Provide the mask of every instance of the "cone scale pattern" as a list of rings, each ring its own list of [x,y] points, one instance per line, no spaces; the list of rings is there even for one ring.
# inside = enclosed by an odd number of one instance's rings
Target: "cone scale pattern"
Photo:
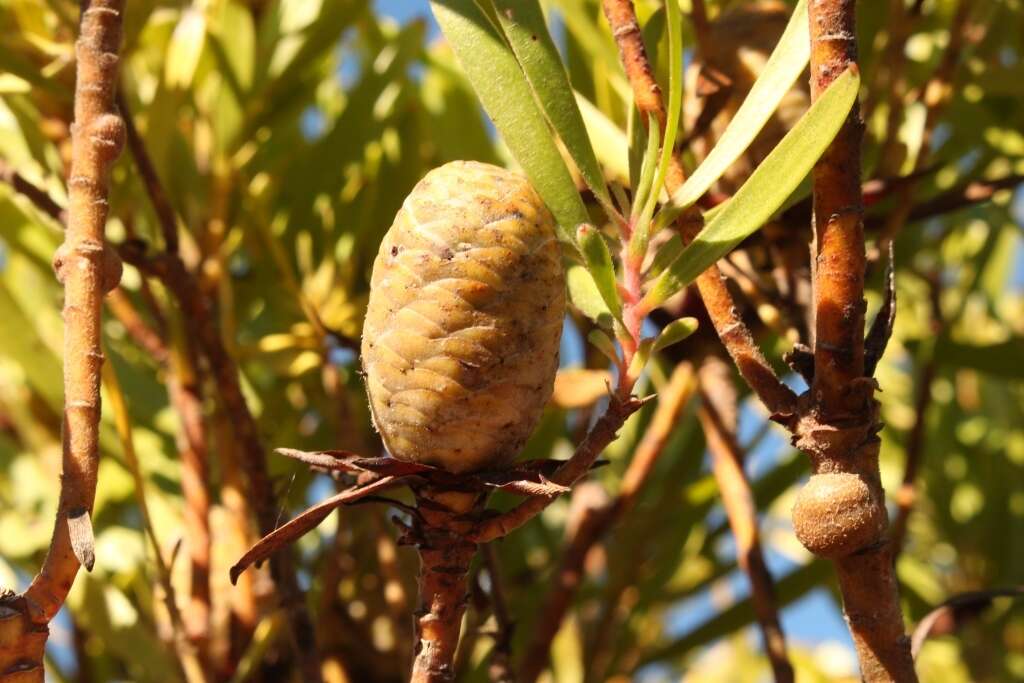
[[[455,473],[498,467],[516,457],[531,434],[550,395],[557,366],[565,300],[564,278],[553,218],[525,177],[501,168],[474,162],[452,162],[430,172],[411,192],[383,241],[374,266],[362,344],[362,357],[373,419],[390,453],[398,459],[433,465]]]

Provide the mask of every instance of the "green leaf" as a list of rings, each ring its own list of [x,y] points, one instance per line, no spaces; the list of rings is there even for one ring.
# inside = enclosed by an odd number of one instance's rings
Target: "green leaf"
[[[629,178],[629,169],[628,162],[629,152],[626,134],[599,109],[582,95],[576,92],[576,100],[581,112],[588,136],[594,143],[598,160],[604,167],[606,171],[612,174],[612,178],[622,183],[626,183]]]
[[[956,368],[968,368],[1002,378],[1024,378],[1024,364],[1020,362],[1024,355],[1024,337],[1011,337],[1003,342],[979,345],[957,342],[945,335],[937,340],[935,355],[941,365]]]
[[[591,345],[592,345],[604,354],[613,364],[618,364],[620,360],[613,341],[603,330],[596,328],[589,332],[587,338]]]
[[[634,379],[638,378],[647,364],[653,351],[654,338],[645,338],[638,345],[629,366],[628,371],[629,376]]]
[[[169,43],[165,60],[164,81],[169,88],[183,90],[190,88],[204,48],[207,31],[207,22],[204,12],[194,7],[188,7],[183,12]]]
[[[566,270],[566,282],[571,302],[583,314],[603,327],[611,329],[613,322],[613,317],[590,272],[584,266],[573,264]]]
[[[673,321],[664,327],[655,340],[652,349],[653,354],[667,347],[682,341],[694,333],[698,327],[698,322],[696,318],[690,317],[686,317]]]
[[[629,373],[631,377],[638,377],[648,363],[652,355],[665,348],[686,338],[695,332],[698,326],[697,319],[690,317],[675,320],[665,327],[657,337],[649,337],[642,340],[638,346],[630,364]]]
[[[571,229],[589,220],[586,210],[554,141],[547,123],[536,103],[530,86],[510,48],[473,0],[432,0],[431,5],[434,15],[487,112],[507,145],[558,222],[562,237],[572,243]]]
[[[658,249],[644,274],[645,282],[655,279],[674,263],[684,249],[680,236],[677,234],[672,234]]]
[[[634,194],[632,218],[637,219],[652,189],[657,164],[660,136],[660,125],[658,120],[652,113],[648,117],[647,140],[646,148],[640,164],[640,173],[638,181],[634,186]]]
[[[604,238],[600,232],[591,225],[584,223],[578,227],[576,237],[589,271],[602,298],[615,318],[621,320],[622,310],[622,303],[618,293],[616,275],[610,252]]]
[[[543,13],[538,0],[494,0],[497,15],[510,45],[549,122],[561,138],[584,180],[607,211],[614,211],[605,182],[559,53],[548,31]]]
[[[807,65],[809,58],[808,18],[806,0],[801,0],[795,8],[784,32],[756,81],[723,134],[707,157],[681,187],[674,193],[659,220],[660,224],[666,225],[679,213],[696,202],[750,145],[777,108],[780,102]]]
[[[753,173],[731,200],[718,211],[698,236],[657,280],[642,302],[642,306],[652,308],[663,302],[689,283],[767,221],[797,187],[837,134],[856,98],[860,80],[858,71],[851,67],[835,80]]]
[[[650,222],[662,190],[674,148],[682,103],[682,44],[680,32],[681,19],[678,6],[675,2],[665,2],[669,48],[668,52],[669,102],[666,119],[666,126],[657,173],[635,226],[629,247],[631,255],[637,259],[642,259],[647,251],[650,234]]]

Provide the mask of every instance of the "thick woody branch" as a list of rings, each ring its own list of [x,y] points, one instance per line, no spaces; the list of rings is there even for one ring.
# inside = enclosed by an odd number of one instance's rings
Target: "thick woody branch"
[[[552,643],[584,577],[584,566],[589,552],[631,508],[651,473],[695,388],[692,367],[688,364],[681,364],[676,368],[668,385],[659,395],[658,407],[624,475],[618,495],[603,508],[590,509],[579,525],[562,557],[560,564],[554,575],[553,586],[543,602],[543,611],[532,628],[533,636],[521,662],[519,680],[523,683],[531,683],[537,679],[547,664]]]
[[[104,233],[108,210],[107,196],[110,171],[124,144],[124,125],[113,104],[119,60],[122,4],[119,0],[95,0],[84,5],[76,51],[78,57],[72,139],[72,163],[68,183],[70,199],[66,237],[55,258],[55,269],[65,288],[64,392],[65,406],[63,429],[63,468],[60,499],[53,539],[44,565],[24,595],[37,623],[49,622],[63,603],[81,564],[90,570],[94,559],[90,514],[94,500],[98,459],[98,425],[100,416],[101,314],[103,294],[117,284],[120,277],[119,262],[111,259],[105,246]]]
[[[865,259],[860,171],[860,147],[863,129],[858,107],[855,103],[842,128],[814,168],[813,217],[815,236],[814,261],[815,349],[815,390],[822,392],[824,406],[833,410],[841,410],[843,388],[864,374],[864,285]],[[811,95],[814,100],[851,64],[856,65],[856,48],[853,22],[854,0],[817,0],[810,4],[811,48]]]
[[[865,255],[860,157],[863,127],[856,104],[835,139],[814,167],[812,192],[814,231],[812,274],[815,312],[814,375],[811,389],[801,397],[797,412],[789,422],[795,445],[811,457],[813,476],[799,492],[792,513],[797,537],[812,553],[835,561],[846,616],[861,666],[864,681],[916,681],[901,612],[892,555],[884,539],[888,523],[878,466],[880,425],[873,378],[865,377],[864,312]],[[809,7],[811,94],[814,101],[845,69],[856,66],[855,0],[811,0]]]
[[[738,564],[746,574],[751,586],[751,598],[775,681],[789,683],[794,680],[794,671],[788,657],[785,638],[779,617],[773,579],[767,568],[761,547],[756,505],[750,483],[743,469],[743,456],[735,435],[737,413],[736,392],[732,384],[729,369],[724,362],[716,357],[708,357],[699,369],[701,404],[698,415],[712,459],[712,471],[718,485],[729,524],[735,539]]]
[[[420,606],[415,616],[416,637],[415,654],[410,683],[452,683],[455,679],[454,661],[467,599],[469,567],[478,545],[469,539],[472,513],[479,511],[484,499],[478,494],[436,489],[428,486],[416,491],[417,508],[422,516],[422,521],[415,533],[421,562],[420,577]]]
[[[732,296],[717,266],[711,266],[697,280],[697,286],[719,338],[735,362],[742,376],[772,413],[791,413],[797,397],[777,377],[754,341],[753,336],[740,316]],[[632,0],[604,0],[603,7],[619,49],[622,62],[633,91],[635,103],[641,114],[640,118],[646,126],[650,114],[659,120],[661,130],[665,130],[666,111],[660,88],[655,80],[647,56]],[[702,228],[702,218],[697,207],[691,207],[677,220],[677,227],[685,244],[691,242]],[[666,179],[667,189],[672,192],[678,189],[686,179],[678,153],[673,153]]]
[[[121,279],[120,262],[104,244],[110,171],[124,144],[124,126],[112,103],[119,62],[122,3],[118,0],[98,0],[83,3],[78,41],[71,170],[68,182],[70,203],[65,241],[53,259],[57,275],[65,289],[64,389],[65,401],[62,434],[63,455],[60,496],[53,535],[45,561],[23,596],[6,595],[0,598],[0,681],[44,681],[43,659],[49,623],[64,603],[81,565],[91,570],[95,558],[91,515],[97,483],[101,366],[101,312],[103,296]],[[47,206],[47,198],[12,175],[6,179],[40,205]]]

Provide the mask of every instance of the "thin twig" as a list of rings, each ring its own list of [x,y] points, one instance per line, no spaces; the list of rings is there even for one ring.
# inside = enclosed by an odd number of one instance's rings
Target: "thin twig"
[[[236,364],[225,346],[215,316],[195,277],[186,267],[176,252],[169,251],[148,259],[136,249],[121,249],[122,256],[130,256],[134,265],[148,274],[158,277],[173,294],[182,312],[182,321],[189,339],[195,341],[208,363],[224,409],[229,415],[244,456],[251,498],[262,536],[275,530],[278,515],[275,495],[267,471],[266,454],[258,434],[258,428],[242,392]],[[274,554],[270,561],[271,571],[282,605],[288,615],[294,653],[307,680],[320,680],[321,675],[314,631],[297,581],[294,563],[290,551]],[[155,206],[168,206],[165,193],[135,127],[131,126],[127,131],[133,140],[130,147],[138,167],[145,177],[147,190],[151,193],[156,189],[159,199],[149,194]],[[176,245],[177,224],[173,212],[156,208],[166,244]]]
[[[717,266],[711,266],[697,278],[697,286],[716,331],[745,380],[772,412],[784,414],[792,412],[797,396],[780,381],[754,341],[753,336],[740,316],[735,303]],[[651,114],[659,121],[661,130],[665,129],[666,112],[660,89],[655,79],[647,57],[632,0],[603,0],[603,8],[619,48],[621,59],[634,94],[634,100],[645,126]],[[697,207],[691,207],[679,217],[677,227],[683,240],[686,244],[694,239],[702,227],[702,219]],[[673,153],[666,179],[667,189],[672,192],[678,189],[686,179],[679,153]]]
[[[145,321],[123,288],[119,286],[110,292],[106,299],[105,304],[109,310],[125,328],[130,338],[143,350],[154,359],[158,365],[163,366],[169,357],[169,351],[160,334]]]
[[[190,601],[187,616],[188,635],[205,656],[209,636],[211,603],[210,580],[211,535],[209,522],[210,510],[210,495],[208,489],[208,443],[198,363],[194,349],[188,340],[178,338],[173,346],[168,365],[169,369],[167,387],[170,402],[181,422],[176,435],[176,443],[182,463],[182,491],[185,501],[185,522],[190,566]]]
[[[767,567],[760,543],[756,505],[750,483],[743,469],[744,457],[735,436],[737,410],[736,405],[737,398],[729,367],[717,357],[709,356],[699,369],[701,404],[698,414],[712,460],[712,470],[720,491],[722,501],[736,544],[737,563],[747,575],[751,588],[751,598],[775,681],[779,683],[791,683],[794,679],[794,671],[788,657],[784,632],[780,622],[773,579]]]
[[[487,543],[481,549],[484,565],[486,567],[490,585],[489,598],[496,625],[494,636],[495,645],[491,655],[489,677],[493,683],[512,683],[515,679],[511,664],[511,649],[514,626],[511,619],[502,581],[500,563],[493,543]]]
[[[917,497],[916,478],[924,457],[924,451],[928,410],[932,400],[932,384],[935,377],[937,362],[934,346],[927,350],[928,355],[921,368],[917,381],[915,401],[915,420],[907,439],[905,453],[904,475],[896,497],[897,509],[895,518],[891,526],[890,541],[894,557],[898,557],[905,544],[908,521]],[[941,308],[941,278],[936,272],[928,278],[930,290],[931,314],[931,340],[939,339],[945,326]]]
[[[981,27],[975,28],[969,20],[974,5],[973,0],[959,0],[949,31],[950,39],[934,72],[918,92],[907,97],[911,101],[923,100],[925,108],[925,118],[920,145],[914,163],[914,171],[920,170],[928,163],[932,148],[934,130],[952,95],[957,67],[965,57],[967,47],[980,41],[984,37],[985,29]],[[907,183],[900,190],[896,206],[888,215],[888,219],[878,239],[878,250],[883,251],[905,225],[913,209],[913,196],[918,183]],[[893,136],[899,126],[891,121]]]
[[[692,367],[686,362],[676,367],[667,386],[660,392],[658,406],[644,434],[623,477],[619,493],[608,505],[599,509],[590,509],[579,525],[563,554],[560,564],[554,575],[553,586],[543,602],[543,610],[532,628],[533,635],[519,666],[521,683],[531,683],[537,679],[547,664],[552,643],[583,579],[583,568],[589,552],[632,507],[664,449],[682,411],[695,389]]]
[[[35,207],[45,214],[49,216],[62,226],[66,223],[67,213],[48,193],[25,178],[4,160],[0,159],[0,181],[8,184],[16,191],[30,200]]]
[[[608,407],[573,454],[549,479],[556,484],[571,486],[591,469],[595,460],[608,444],[612,442],[628,417],[642,406],[642,401],[632,398],[623,401],[616,396],[610,396]],[[477,543],[485,543],[502,537],[525,524],[550,504],[558,495],[530,497],[509,511],[482,523],[467,537]]]
[[[225,347],[208,302],[199,290],[198,283],[177,255],[159,254],[149,258],[139,252],[136,244],[120,248],[123,258],[146,274],[159,278],[174,296],[182,312],[182,320],[189,337],[197,342],[206,358],[224,410],[228,414],[244,458],[251,502],[256,514],[261,535],[267,535],[275,530],[278,517],[277,499],[267,472],[266,455],[258,433],[258,428],[241,390],[237,366]],[[320,676],[314,631],[296,577],[294,564],[290,552],[280,552],[270,558],[271,574],[277,588],[279,598],[288,615],[295,654],[309,680],[319,680]]]
[[[53,538],[42,568],[25,593],[34,621],[42,625],[54,617],[66,597],[81,564],[90,570],[95,557],[90,514],[94,500],[98,462],[99,386],[103,357],[101,347],[101,311],[103,294],[117,284],[120,276],[119,264],[105,246],[104,232],[108,211],[109,173],[124,144],[124,125],[112,104],[119,62],[122,10],[122,0],[94,0],[83,5],[80,37],[76,45],[78,58],[74,112],[72,163],[68,181],[70,203],[65,241],[55,257],[55,266],[65,288],[64,319],[65,323],[64,372],[65,407],[63,429],[63,468],[60,500]]]
[[[185,501],[185,519],[188,540],[187,547],[191,564],[190,586],[191,596],[187,619],[189,637],[205,655],[210,628],[210,573],[211,535],[209,526],[210,496],[208,489],[208,471],[207,429],[204,417],[200,369],[194,337],[177,333],[164,359],[164,367],[168,374],[167,389],[170,402],[181,423],[176,436],[176,443],[182,463],[182,490]],[[147,194],[158,218],[167,252],[176,256],[178,247],[177,225],[174,211],[168,200],[154,165],[135,124],[123,92],[118,90],[117,103],[125,122],[127,142],[133,159],[146,188]]]
[[[187,683],[198,683],[207,680],[196,647],[190,640],[183,617],[178,605],[169,567],[163,556],[160,544],[152,523],[145,490],[146,486],[135,449],[131,423],[126,402],[116,373],[109,364],[103,367],[103,381],[106,385],[117,432],[124,452],[125,460],[134,483],[134,494],[142,520],[143,530],[152,547],[158,580],[163,592],[164,602],[173,627],[173,643]]]
[[[133,160],[146,188],[147,194],[157,216],[166,251],[170,253],[178,253],[178,238],[176,214],[168,199],[146,146],[137,129],[127,101],[120,87],[116,96],[117,105],[125,121],[127,141]]]
[[[1007,176],[990,180],[974,180],[945,191],[925,201],[912,206],[904,220],[909,223],[947,214],[965,208],[988,201],[999,191],[1014,188],[1024,182],[1024,175],[1013,174]],[[877,216],[866,219],[865,226],[869,230],[884,227],[886,216]]]

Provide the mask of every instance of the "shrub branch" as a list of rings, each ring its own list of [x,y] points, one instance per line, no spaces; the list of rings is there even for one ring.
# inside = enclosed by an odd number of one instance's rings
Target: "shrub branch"
[[[757,346],[749,329],[743,321],[724,279],[717,266],[711,266],[697,278],[697,287],[716,332],[746,381],[772,412],[784,414],[792,411],[797,396],[779,380]],[[603,9],[619,49],[621,59],[634,95],[634,101],[641,115],[640,119],[646,125],[649,115],[654,115],[660,123],[660,129],[665,130],[666,111],[660,88],[653,75],[643,42],[633,3],[629,0],[603,0]],[[697,207],[691,207],[677,219],[677,227],[684,243],[692,242],[703,226],[703,220]],[[676,191],[685,182],[685,175],[679,154],[674,151],[666,178],[666,186],[670,193]]]
[[[839,133],[813,169],[814,244],[812,250],[812,283],[814,294],[814,372],[810,390],[801,397],[797,413],[788,423],[796,445],[810,457],[814,475],[798,495],[793,515],[797,536],[812,552],[835,561],[847,619],[865,681],[917,681],[901,613],[892,552],[884,540],[887,518],[878,467],[880,422],[873,378],[865,377],[864,302],[865,255],[860,150],[863,127],[856,103]],[[832,81],[856,62],[855,0],[813,0],[809,7],[811,46],[810,64],[812,101],[825,91]]]
[[[65,241],[54,257],[55,270],[65,289],[64,389],[65,403],[62,430],[63,455],[60,496],[52,540],[45,561],[22,598],[6,598],[0,615],[15,628],[5,628],[0,642],[0,680],[43,680],[43,652],[48,632],[47,625],[63,604],[81,565],[91,570],[95,558],[91,516],[97,480],[101,366],[101,309],[104,294],[117,285],[121,275],[120,262],[106,246],[104,235],[108,211],[109,173],[124,144],[124,125],[112,102],[117,79],[123,3],[119,0],[95,0],[83,3],[76,51],[77,59],[71,168],[68,181],[70,203]]]
[[[728,367],[719,357],[709,356],[699,369],[701,404],[698,415],[711,457],[712,469],[736,545],[737,562],[747,576],[751,589],[751,598],[775,681],[779,683],[793,683],[794,671],[788,657],[785,637],[779,617],[773,579],[767,567],[761,546],[756,504],[751,486],[743,467],[744,457],[736,438],[737,398]]]

